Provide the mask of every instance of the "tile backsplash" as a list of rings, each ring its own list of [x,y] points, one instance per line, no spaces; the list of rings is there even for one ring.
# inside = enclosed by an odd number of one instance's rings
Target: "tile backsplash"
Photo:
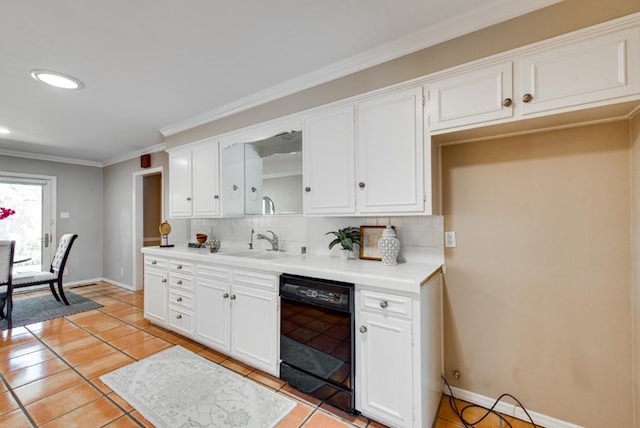
[[[208,219],[190,219],[190,235],[195,242],[195,233],[205,233],[212,239],[220,240],[223,248],[248,249],[252,228],[258,234],[271,230],[277,234],[280,242],[280,248],[288,252],[299,253],[302,246],[306,247],[308,254],[327,254],[331,252],[337,256],[338,245],[331,251],[327,247],[333,238],[324,234],[347,226],[376,225],[384,226],[390,222],[395,228],[402,247],[398,261],[406,261],[432,263],[444,263],[444,223],[443,216],[372,217],[306,217],[302,215],[278,215],[268,216],[259,215],[242,218]],[[264,240],[256,240],[254,235],[253,245],[257,249],[269,249],[271,244]]]

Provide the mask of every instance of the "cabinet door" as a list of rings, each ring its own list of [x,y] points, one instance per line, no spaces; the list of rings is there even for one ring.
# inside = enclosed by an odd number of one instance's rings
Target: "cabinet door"
[[[165,326],[167,325],[167,272],[159,270],[145,269],[144,278],[144,312],[145,318],[154,323]]]
[[[362,413],[372,418],[391,425],[407,427],[413,424],[412,406],[413,396],[411,325],[410,321],[385,317],[379,314],[360,312],[358,326],[359,330],[356,334],[356,353],[357,357],[356,376],[357,389]]]
[[[229,284],[225,283],[207,280],[199,280],[196,287],[196,321],[195,331],[196,339],[202,343],[226,353],[230,353],[230,339]]]
[[[364,214],[424,212],[424,168],[425,162],[423,145],[422,88],[412,88],[406,90],[374,98],[368,101],[358,104],[357,171],[357,198],[358,212]]]
[[[522,98],[521,109],[523,115],[556,109],[571,108],[586,104],[639,93],[640,90],[640,29],[632,28],[578,42],[574,42],[524,57],[520,61],[523,97],[530,95],[531,99],[527,102]]]
[[[509,118],[513,116],[513,103],[512,62],[507,62],[476,70],[463,73],[459,75],[443,79],[430,84],[426,88],[429,94],[429,124],[432,131],[480,123],[498,119]]]
[[[355,214],[355,140],[354,105],[321,111],[305,119],[303,134],[304,214]]]
[[[231,298],[231,339],[233,356],[257,368],[274,375],[278,374],[278,346],[279,342],[277,293],[268,291],[258,290],[247,287],[233,285]]]
[[[204,145],[192,148],[192,157],[193,217],[205,217],[218,216],[220,212],[219,181],[219,155],[217,142],[211,142]]]
[[[170,209],[170,217],[190,217],[192,214],[192,194],[191,179],[192,165],[191,150],[182,150],[170,153],[169,158],[169,187]]]

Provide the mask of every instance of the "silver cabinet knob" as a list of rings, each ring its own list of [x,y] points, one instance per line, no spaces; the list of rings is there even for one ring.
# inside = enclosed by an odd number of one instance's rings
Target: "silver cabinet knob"
[[[177,269],[180,270],[184,267],[181,265],[177,265]]]
[[[508,107],[512,105],[513,101],[511,98],[505,98],[503,101],[503,106]]]
[[[364,187],[365,189],[365,183],[363,182],[359,182],[358,184],[359,188],[363,189]]]
[[[219,195],[214,195],[214,199],[219,199]]]
[[[380,307],[383,308],[387,308],[388,306],[388,302],[386,300],[382,300],[380,303]]]
[[[236,299],[236,295],[234,294],[233,293],[230,297],[231,300],[235,300]]]
[[[224,299],[229,298],[229,294],[228,293],[224,293],[223,296]]]
[[[311,188],[309,187],[305,187],[305,192],[310,192],[311,190]]]
[[[164,277],[161,281],[162,283],[166,283],[167,281],[166,277],[165,279]]]
[[[531,94],[527,93],[523,95],[522,100],[523,102],[528,103],[533,100],[533,96]]]
[[[178,302],[182,302],[183,299],[180,297],[179,297],[175,300]]]
[[[152,261],[151,262],[152,265],[156,265],[157,263],[158,262],[154,260]]]
[[[366,326],[360,326],[359,331],[364,334],[365,332],[366,334],[367,330]]]
[[[182,280],[178,280],[177,283],[177,285],[182,285]]]
[[[182,317],[179,313],[176,317],[177,320],[178,318],[178,320],[182,318]]]
[[[191,201],[191,197],[187,197],[186,199],[187,201]]]

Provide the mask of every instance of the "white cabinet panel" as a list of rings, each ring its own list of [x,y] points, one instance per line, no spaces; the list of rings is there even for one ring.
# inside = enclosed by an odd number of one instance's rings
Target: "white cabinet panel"
[[[303,133],[303,145],[304,196],[304,213],[309,214],[355,214],[355,139],[354,106],[351,105],[325,110],[305,118]]]
[[[195,331],[196,339],[202,343],[228,353],[230,352],[230,317],[229,294],[229,283],[208,280],[204,280],[199,278],[196,293],[196,322]]]
[[[358,212],[363,214],[424,212],[424,174],[425,156],[423,138],[422,101],[422,88],[412,88],[373,98],[358,104],[357,171],[357,190]]]
[[[191,175],[192,168],[191,161],[191,151],[187,149],[170,153],[169,159],[169,184],[170,190],[169,194],[170,202],[170,217],[189,217],[192,213],[192,198]]]
[[[562,108],[579,106],[583,104],[615,98],[640,92],[640,29],[634,28],[568,44],[523,57],[520,61],[523,100],[521,106],[523,115]],[[526,102],[530,95],[531,100]]]
[[[270,373],[277,373],[279,336],[278,334],[279,316],[277,303],[278,299],[277,293],[259,290],[242,286],[234,286],[231,297],[232,301],[231,316],[231,332],[232,354],[236,357],[254,366]]]
[[[426,88],[429,94],[429,115],[430,127],[432,131],[498,119],[513,117],[513,86],[512,77],[513,71],[512,62],[509,61],[434,82]]]
[[[410,427],[413,423],[412,417],[413,405],[413,371],[411,333],[411,322],[407,320],[400,320],[386,317],[373,313],[363,312],[360,317],[357,335],[358,346],[358,367],[357,390],[360,395],[360,410],[368,416],[385,423],[397,426]]]
[[[152,322],[163,326],[167,325],[167,271],[145,268],[144,279],[144,314],[145,318]]]
[[[216,216],[220,214],[219,180],[218,176],[219,172],[219,164],[218,143],[210,143],[206,145],[194,147],[192,151],[193,179],[193,217],[207,217]]]

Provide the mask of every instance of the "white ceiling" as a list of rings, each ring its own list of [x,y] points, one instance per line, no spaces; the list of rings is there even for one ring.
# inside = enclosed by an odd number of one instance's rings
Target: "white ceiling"
[[[134,0],[0,0],[0,125],[11,129],[11,134],[0,135],[0,153],[94,165],[102,165],[135,156],[162,142],[164,136],[191,126],[373,65],[554,3],[559,0]],[[84,90],[70,91],[49,87],[32,79],[29,73],[34,68],[50,69],[73,76],[84,82]]]

